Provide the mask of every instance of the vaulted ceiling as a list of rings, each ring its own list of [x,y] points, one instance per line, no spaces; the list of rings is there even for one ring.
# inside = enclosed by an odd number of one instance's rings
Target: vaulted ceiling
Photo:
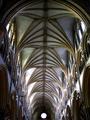
[[[24,4],[21,4],[21,7],[17,8],[16,13],[11,14],[12,18],[10,22],[14,21],[16,30],[16,57],[20,60],[22,69],[22,79],[21,81],[23,88],[22,90],[25,91],[26,100],[29,105],[27,109],[31,109],[33,114],[37,111],[39,112],[43,111],[52,112],[53,116],[55,116],[55,113],[58,108],[62,110],[65,106],[65,104],[69,97],[71,93],[68,90],[71,80],[69,77],[71,71],[70,67],[74,69],[73,66],[75,62],[75,37],[74,35],[75,31],[75,27],[79,20],[79,23],[84,22],[88,25],[88,19],[87,21],[88,16],[87,14],[83,15],[84,11],[77,5],[72,2],[63,1],[57,0],[38,0],[34,1],[29,1]],[[74,72],[72,75],[74,76]]]

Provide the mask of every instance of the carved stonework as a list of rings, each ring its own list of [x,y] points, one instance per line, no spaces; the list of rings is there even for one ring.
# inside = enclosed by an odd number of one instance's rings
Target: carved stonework
[[[85,104],[86,108],[90,108],[90,66],[89,66],[85,69],[83,79],[83,100]]]
[[[74,92],[73,103],[73,107],[72,112],[73,120],[81,120],[79,119],[79,115],[80,109],[79,111],[80,106],[80,102],[79,93],[78,95],[77,91]]]
[[[66,120],[72,120],[71,111],[70,107],[68,106],[67,105],[66,114]]]

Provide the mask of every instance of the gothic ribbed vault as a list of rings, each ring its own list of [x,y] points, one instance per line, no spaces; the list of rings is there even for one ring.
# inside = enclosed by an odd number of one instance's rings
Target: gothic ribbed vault
[[[9,15],[7,15],[7,18],[11,18],[7,26],[7,30],[9,30],[11,23],[15,23],[16,37],[16,57],[18,61],[19,59],[21,64],[22,70],[21,81],[20,81],[22,85],[22,91],[26,98],[26,102],[30,105],[26,108],[32,110],[32,114],[36,114],[38,117],[41,112],[46,111],[49,115],[52,111],[52,116],[51,116],[54,120],[56,111],[64,109],[65,105],[65,104],[70,96],[71,92],[67,92],[71,84],[71,78],[73,78],[74,80],[75,74],[75,67],[74,65],[76,57],[75,54],[75,45],[74,34],[77,24],[83,22],[84,25],[85,23],[85,28],[89,24],[88,20],[89,18],[87,14],[77,5],[72,2],[70,2],[59,0],[38,0],[34,1],[32,0],[29,2],[27,2],[23,4],[22,3],[18,3],[19,7],[15,8],[13,12]],[[72,67],[72,72],[71,70]]]

